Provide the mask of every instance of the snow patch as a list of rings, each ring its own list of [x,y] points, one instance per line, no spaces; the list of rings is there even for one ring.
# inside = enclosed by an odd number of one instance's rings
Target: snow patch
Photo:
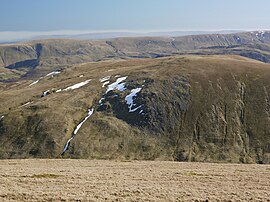
[[[265,38],[265,31],[260,31],[256,33],[256,37],[259,38]]]
[[[75,137],[71,137],[67,142],[63,150],[63,153],[61,154],[64,154],[70,145],[70,143],[73,139]]]
[[[102,87],[104,87],[110,83],[110,81],[107,81],[103,83]]]
[[[74,138],[78,132],[79,130],[86,121],[90,118],[94,111],[94,108],[90,109],[88,109],[88,114],[84,119],[84,120],[77,125],[74,131],[72,136],[67,142],[63,150],[63,153],[61,154],[64,154],[70,145],[70,143]]]
[[[125,88],[126,83],[122,82],[127,79],[128,76],[123,77],[119,78],[113,83],[112,82],[109,86],[108,84],[111,82],[107,80],[110,79],[111,76],[107,76],[109,77],[105,77],[99,80],[104,82],[102,86],[102,87],[106,87],[104,86],[108,85],[105,94],[102,95],[105,96],[106,96],[107,93],[111,91],[116,89],[120,91],[122,91],[126,90],[126,86]],[[104,99],[105,101],[105,97],[102,97],[99,101],[99,105],[102,106],[103,104]]]
[[[36,84],[41,80],[37,80],[33,82],[28,86],[31,86]]]
[[[87,84],[92,80],[90,79],[88,80],[87,80],[83,82],[81,82],[79,83],[66,88],[67,89],[62,90],[65,91],[77,89]]]
[[[42,94],[42,97],[48,96],[50,91],[51,90],[46,90],[48,91],[44,91]]]
[[[49,73],[45,76],[47,77],[56,75],[62,73],[59,71],[54,71]]]
[[[56,75],[62,73],[59,71],[54,71],[49,73],[45,76],[46,78],[47,77]],[[40,80],[44,78],[45,77],[40,77],[41,78],[33,82],[28,86],[31,86],[37,84]]]
[[[108,92],[116,89],[120,91],[124,91],[126,89],[125,87],[125,83],[121,83],[128,78],[127,77],[126,75],[125,77],[121,77],[119,78],[113,83],[109,85],[108,86],[106,93],[107,94]]]
[[[104,102],[105,98],[101,98],[99,101],[99,104],[102,105],[103,105],[103,100]]]
[[[133,109],[132,108],[137,104],[134,104],[134,102],[133,98],[137,96],[137,94],[143,89],[141,88],[135,88],[137,89],[132,89],[130,94],[125,97],[125,100],[128,106],[129,110],[129,112],[133,112],[142,107],[142,105],[140,105],[140,106]]]
[[[105,77],[98,80],[101,82],[101,83],[109,80],[111,76],[107,76]]]
[[[122,91],[126,90],[126,86],[125,88],[126,83],[122,83],[118,85],[114,88],[120,91]]]
[[[0,118],[1,121],[5,116],[3,114]]]
[[[136,111],[142,107],[144,105],[141,105],[133,109],[131,109],[131,108],[130,106],[129,112],[131,112],[131,113]]]
[[[91,115],[92,115],[94,111],[93,107],[92,109],[88,109],[88,114],[82,122],[78,125],[77,126],[73,134],[76,135],[79,130],[83,124],[87,121],[88,117],[89,119]]]
[[[22,107],[26,106],[33,103],[34,102],[28,102],[22,105],[20,106]]]
[[[58,89],[57,91],[56,89],[56,93],[58,93],[62,91],[62,89]]]

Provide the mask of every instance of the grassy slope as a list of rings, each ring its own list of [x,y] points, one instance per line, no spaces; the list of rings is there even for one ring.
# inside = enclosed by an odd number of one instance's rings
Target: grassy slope
[[[52,78],[47,77],[43,79],[36,85],[29,87],[30,81],[21,81],[17,83],[0,83],[0,115],[6,115],[0,122],[0,154],[1,158],[48,157],[58,157],[77,124],[86,116],[87,108],[95,107],[95,113],[83,126],[75,138],[65,156],[80,158],[102,158],[141,159],[160,159],[186,161],[212,161],[269,163],[269,123],[270,111],[268,94],[270,90],[269,85],[270,65],[237,56],[181,56],[158,59],[122,60],[83,64],[72,67]],[[105,107],[99,107],[98,102],[105,90],[98,79],[110,75],[129,76],[127,80],[127,90],[123,92],[116,91],[106,99]],[[141,116],[138,112],[128,114],[128,109],[124,99],[131,89],[143,86],[143,90],[138,96],[137,102],[144,105],[145,116]],[[53,93],[46,97],[41,98],[42,91],[63,88],[88,79],[93,79],[88,85],[76,90],[58,93]],[[26,106],[20,106],[29,101],[34,102]],[[118,93],[118,97],[113,96]]]

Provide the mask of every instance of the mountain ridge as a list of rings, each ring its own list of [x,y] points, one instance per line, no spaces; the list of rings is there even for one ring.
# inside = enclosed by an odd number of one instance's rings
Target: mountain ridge
[[[270,62],[270,32],[264,32],[249,32],[233,34],[224,34],[198,35],[178,37],[136,37],[118,38],[107,40],[84,40],[62,39],[56,39],[33,41],[24,43],[4,45],[0,45],[0,67],[11,74],[5,78],[2,73],[2,81],[14,78],[19,78],[24,75],[24,77],[43,74],[50,71],[80,63],[113,59],[146,58],[152,58],[183,54],[211,55],[216,54],[232,54],[239,55],[266,62]]]
[[[191,161],[249,163],[270,163],[269,136],[269,87],[270,65],[262,62],[238,56],[215,55],[217,56],[175,56],[153,59],[109,60],[75,65],[42,78],[37,82],[26,80],[1,84],[0,109],[0,141],[0,158],[59,158],[67,142],[78,127],[82,123],[81,127],[70,143],[62,158],[129,159]],[[87,121],[83,122],[87,116],[87,110],[94,108],[94,113]]]
[[[166,37],[171,36],[177,37],[178,36],[194,35],[205,34],[225,34],[243,32],[239,30],[231,30],[209,31],[159,31],[139,32],[125,31],[119,32],[121,31],[92,32],[78,31],[74,31],[71,34],[70,31],[63,31],[59,30],[61,31],[41,32],[0,32],[0,44],[8,44],[9,42],[13,44],[17,42],[25,42],[35,40],[54,39],[52,38],[63,39],[71,39],[88,40],[109,39],[123,37],[142,37],[147,36],[151,37],[160,36]]]

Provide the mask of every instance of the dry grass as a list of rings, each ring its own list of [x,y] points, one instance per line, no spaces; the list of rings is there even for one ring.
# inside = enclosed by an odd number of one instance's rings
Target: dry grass
[[[66,160],[2,160],[0,163],[0,201],[110,201],[214,201],[269,201],[270,197],[270,165],[263,165],[219,164],[197,163],[183,163],[156,161],[132,161],[128,162],[112,161]]]

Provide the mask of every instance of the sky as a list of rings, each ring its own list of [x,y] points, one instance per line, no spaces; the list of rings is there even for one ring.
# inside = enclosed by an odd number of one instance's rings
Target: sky
[[[77,32],[123,31],[135,31],[139,32],[150,31],[189,31],[222,30],[266,30],[270,29],[270,11],[270,0],[262,0],[258,1],[254,0],[0,0],[1,4],[0,21],[0,33],[12,36],[13,32],[23,33],[26,34],[30,32],[50,32],[54,31]]]

